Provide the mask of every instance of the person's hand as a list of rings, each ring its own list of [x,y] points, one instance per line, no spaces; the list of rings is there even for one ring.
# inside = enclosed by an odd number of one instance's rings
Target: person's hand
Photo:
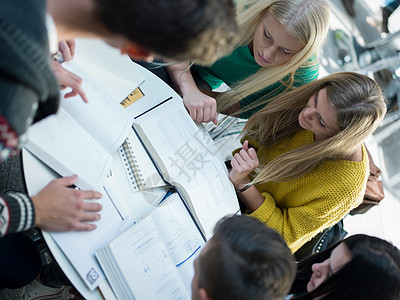
[[[212,121],[215,125],[218,123],[218,117],[216,100],[213,98],[203,93],[197,88],[195,88],[189,93],[183,96],[183,100],[186,107],[192,119],[199,122],[208,122]]]
[[[239,152],[235,154],[231,161],[232,168],[230,171],[229,176],[230,180],[234,183],[235,186],[242,186],[247,184],[250,182],[249,175],[251,173],[259,166],[259,161],[256,152],[254,148],[249,148],[247,139],[245,140],[242,146],[242,148]]]
[[[71,61],[75,54],[75,49],[76,45],[75,40],[69,40],[67,41],[60,41],[59,44],[58,50],[59,50],[63,57],[63,61]]]
[[[98,213],[102,208],[101,204],[84,200],[99,199],[103,196],[99,192],[93,191],[84,191],[68,187],[74,184],[78,177],[77,174],[69,177],[60,178],[52,181],[35,196],[31,197],[34,205],[36,218],[35,219],[35,226],[48,231],[90,231],[95,229],[97,225],[86,222],[98,221],[102,217]]]
[[[51,61],[51,68],[59,84],[61,89],[66,89],[64,88],[70,87],[72,90],[64,95],[64,98],[68,98],[73,97],[77,95],[80,95],[84,102],[88,103],[86,95],[82,88],[82,78],[64,68],[60,63],[56,61]]]
[[[212,121],[215,125],[218,122],[217,117],[218,117],[216,101],[214,98],[207,95],[200,91],[196,84],[190,71],[190,62],[183,62],[178,64],[171,64],[166,67],[168,73],[177,88],[177,92],[182,96],[184,104],[193,120],[200,122],[208,122]]]

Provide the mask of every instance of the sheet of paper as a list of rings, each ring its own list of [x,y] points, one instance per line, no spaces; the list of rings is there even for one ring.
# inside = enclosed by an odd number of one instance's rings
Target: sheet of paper
[[[52,169],[62,176],[70,176],[77,173],[79,177],[76,185],[83,189],[94,189],[102,185],[107,173],[111,166],[112,162],[111,155],[103,148],[69,115],[61,108],[60,108],[56,115],[52,115],[30,127],[28,131],[28,140],[25,147]]]
[[[103,205],[101,213],[101,219],[95,223],[97,227],[94,231],[86,232],[77,232],[75,231],[59,233],[61,232],[52,232],[51,234],[56,243],[57,243],[88,287],[91,290],[95,289],[102,280],[104,280],[104,274],[99,265],[95,257],[95,252],[99,250],[109,243],[120,231],[121,226],[123,226],[123,219],[121,218],[121,214],[116,208],[113,202],[119,200],[109,198],[107,193],[103,189],[102,193],[104,198],[95,201]]]
[[[111,193],[116,195],[116,199],[121,199],[120,204],[124,209],[129,211],[129,221],[125,223],[123,230],[128,228],[132,224],[140,221],[143,216],[154,210],[166,192],[166,187],[159,187],[137,192],[133,192],[129,185],[128,177],[125,174],[121,161],[117,152],[112,155],[113,161],[111,172],[112,176],[108,178],[106,188],[111,189]]]
[[[170,255],[174,263],[178,270],[187,290],[191,291],[191,284],[194,273],[194,269],[193,265],[194,261],[201,251],[205,244],[205,242],[194,222],[191,218],[180,197],[177,193],[172,194],[163,204],[163,205],[154,210],[151,214]]]
[[[176,185],[183,195],[185,199],[190,199],[189,204],[196,217],[199,221],[207,240],[212,237],[215,225],[222,217],[232,215],[239,212],[239,208],[236,193],[232,189],[231,182],[227,179],[228,175],[224,164],[212,157],[206,156],[207,172],[199,172],[193,173],[188,178],[185,173],[176,179]]]
[[[111,85],[112,83],[102,86],[92,78],[92,74],[96,74],[94,67],[90,67],[92,63],[87,60],[81,60],[81,65],[78,60],[73,60],[63,64],[65,68],[78,75],[82,78],[82,88],[88,99],[89,103],[85,103],[79,95],[65,100],[62,96],[61,106],[99,143],[110,153],[115,152],[125,139],[132,124],[132,118],[128,112],[119,104],[124,98],[117,98],[110,96],[104,88]],[[104,76],[110,79],[116,76],[101,69],[96,72],[105,72]],[[86,69],[90,69],[92,73],[87,72]],[[119,84],[113,87],[119,89]],[[63,92],[64,95],[68,90]]]
[[[82,57],[87,61],[93,62],[86,69],[99,84],[115,99],[123,100],[132,92],[144,81],[144,77],[136,64],[132,62],[128,55],[122,55],[120,50],[112,47],[98,39],[76,39],[76,53],[75,58],[79,63]],[[110,77],[109,74],[115,75]]]
[[[98,255],[100,261],[107,260],[106,254],[113,257],[113,261],[109,261],[109,265],[115,272],[105,273],[118,299],[158,299],[162,300],[175,299],[191,299],[190,291],[187,291],[172,260],[170,255],[154,222],[152,217],[149,216],[133,226],[109,244],[108,252],[102,251],[104,255]],[[123,275],[123,277],[116,273],[117,267]]]
[[[61,106],[57,115],[47,118],[30,128],[27,148],[40,159],[64,177],[77,173],[79,177],[77,185],[84,189],[92,189],[97,186],[101,186],[109,169],[112,160],[110,154],[116,152],[131,130],[132,118],[129,113],[119,104],[122,98],[111,97],[84,69],[88,68],[93,74],[100,73],[110,79],[116,77],[111,73],[97,68],[91,61],[82,59],[82,66],[75,59],[63,65],[68,69],[83,78],[82,86],[90,103],[84,103],[80,96],[65,99],[61,96]],[[115,83],[114,88],[119,90],[119,85]]]

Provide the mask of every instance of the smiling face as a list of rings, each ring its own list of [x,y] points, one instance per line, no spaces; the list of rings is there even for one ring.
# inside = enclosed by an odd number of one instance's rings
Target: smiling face
[[[344,243],[340,243],[331,253],[330,258],[321,263],[317,263],[313,264],[311,268],[313,273],[307,286],[307,292],[310,292],[314,290],[324,282],[326,281],[328,277],[337,272],[345,265],[350,262],[353,256],[349,249]]]
[[[263,67],[269,67],[282,65],[289,61],[294,55],[303,49],[304,45],[289,35],[285,26],[269,13],[267,13],[265,17],[262,19],[257,28],[253,39],[252,46],[250,49],[257,63]]]
[[[314,134],[315,141],[320,141],[325,139],[334,135],[340,131],[340,129],[336,122],[337,116],[336,109],[329,103],[326,92],[326,88],[323,88],[315,94],[311,96],[307,104],[300,113],[298,119],[300,126],[305,129],[313,132]]]

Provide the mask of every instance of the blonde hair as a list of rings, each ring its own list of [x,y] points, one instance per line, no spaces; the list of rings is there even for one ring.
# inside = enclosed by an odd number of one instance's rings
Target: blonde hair
[[[290,78],[288,82],[282,82],[289,89],[293,83],[295,71],[305,63],[314,54],[316,54],[323,44],[327,35],[329,29],[330,5],[328,0],[237,0],[237,19],[239,27],[240,40],[238,46],[247,46],[252,42],[254,35],[259,24],[268,12],[282,24],[285,25],[290,36],[304,44],[304,48],[293,56],[288,62],[283,65],[272,67],[262,67],[259,71],[240,82],[232,86],[230,90],[217,96],[218,111],[223,111],[247,96],[261,90],[274,83],[283,79],[286,75],[290,74]],[[249,110],[268,101],[268,94],[257,101],[235,113],[236,115]]]
[[[249,119],[244,128],[243,133],[255,139],[260,145],[269,146],[274,145],[286,138],[291,136],[301,128],[298,121],[299,114],[306,105],[309,99],[321,89],[326,88],[327,98],[331,105],[335,107],[337,115],[337,124],[340,130],[337,134],[324,140],[312,143],[281,155],[256,170],[258,174],[252,183],[271,181],[282,181],[294,179],[302,176],[324,161],[331,159],[346,159],[360,147],[364,139],[376,129],[386,112],[386,103],[381,90],[375,81],[363,75],[350,72],[343,72],[331,75],[319,80],[307,84],[284,95],[279,95],[276,100],[268,104]]]

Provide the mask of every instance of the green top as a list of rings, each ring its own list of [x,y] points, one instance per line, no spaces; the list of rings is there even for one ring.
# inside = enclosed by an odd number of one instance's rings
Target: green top
[[[261,67],[255,60],[250,51],[248,46],[242,46],[237,48],[228,56],[222,58],[215,63],[210,67],[194,66],[194,68],[202,78],[212,89],[217,89],[223,82],[229,86],[241,81],[257,72]],[[295,71],[294,78],[293,87],[298,87],[312,81],[317,79],[319,71],[319,65],[317,57],[313,55],[300,67]],[[252,94],[240,101],[241,108],[260,100],[263,96],[269,99],[285,91],[286,87],[281,81],[278,81],[273,84],[258,92]],[[241,117],[247,119],[252,115],[263,107],[263,105],[254,108],[241,114]],[[287,82],[290,78],[289,74],[282,79],[283,82]]]

